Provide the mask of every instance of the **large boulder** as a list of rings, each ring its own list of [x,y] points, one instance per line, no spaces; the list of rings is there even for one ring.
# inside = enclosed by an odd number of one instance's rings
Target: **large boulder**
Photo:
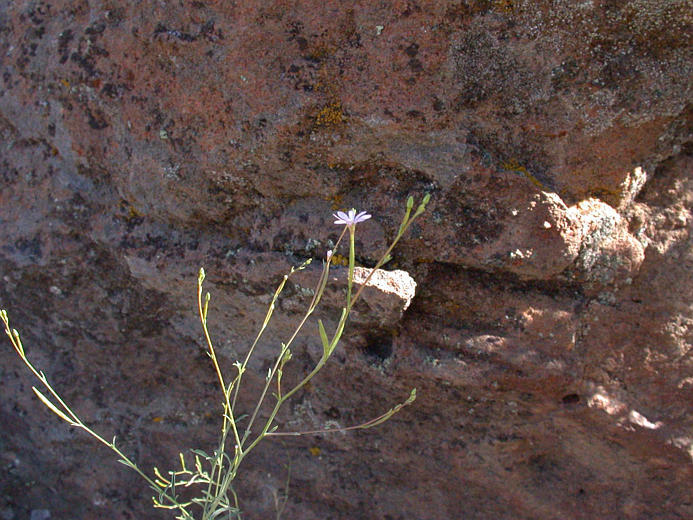
[[[289,280],[249,369],[239,407],[249,412],[271,362],[310,302],[324,257],[340,234],[331,212],[355,207],[374,216],[357,227],[359,276],[373,266],[395,234],[408,196],[433,195],[428,207],[369,286],[330,364],[277,418],[285,432],[347,426],[374,418],[418,388],[417,402],[376,429],[266,441],[246,462],[237,487],[248,519],[273,517],[291,467],[285,519],[426,519],[691,518],[693,465],[693,306],[693,162],[691,158],[692,5],[686,0],[550,2],[546,0],[469,0],[454,2],[197,2],[25,0],[0,4],[0,304],[22,332],[29,356],[90,426],[119,443],[144,469],[172,467],[187,448],[213,449],[220,422],[221,400],[196,316],[196,279],[200,265],[208,272],[211,332],[222,364],[229,372],[251,345],[282,275],[311,257],[312,264]],[[165,511],[153,511],[147,487],[96,442],[62,424],[33,397],[31,378],[7,343],[0,351],[1,518],[171,518]],[[294,382],[314,366],[323,350],[312,319],[297,337],[285,377]],[[340,249],[323,307],[314,315],[334,330],[344,295],[346,249]]]

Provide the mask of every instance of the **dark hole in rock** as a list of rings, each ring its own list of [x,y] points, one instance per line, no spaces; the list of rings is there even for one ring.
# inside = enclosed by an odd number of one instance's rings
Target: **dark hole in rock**
[[[341,414],[338,408],[334,407],[331,407],[325,411],[325,415],[331,419],[337,419],[341,418]]]
[[[364,354],[368,357],[372,358],[380,362],[384,361],[390,357],[393,351],[392,340],[392,335],[385,333],[381,334],[377,334],[371,335],[366,338],[366,343],[363,349]]]
[[[562,403],[565,404],[574,404],[579,402],[581,397],[577,394],[573,393],[565,395],[562,399]]]

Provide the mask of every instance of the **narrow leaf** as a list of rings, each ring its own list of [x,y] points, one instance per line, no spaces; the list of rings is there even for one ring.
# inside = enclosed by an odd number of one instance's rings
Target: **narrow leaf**
[[[327,355],[331,355],[332,352],[336,347],[340,340],[345,327],[348,316],[348,312],[347,308],[343,308],[342,313],[337,329],[333,338],[331,347]]]
[[[325,329],[321,320],[318,320],[318,324],[320,336],[322,342],[323,348],[323,357],[327,357],[329,350],[329,342],[326,333]]]
[[[36,387],[32,387],[32,389],[37,396],[42,402],[46,406],[54,413],[62,419],[72,425],[74,426],[78,425],[64,413],[58,409],[55,405],[42,394]]]
[[[199,449],[191,449],[190,451],[194,454],[198,455],[202,457],[207,460],[212,460],[213,458],[204,451]]]

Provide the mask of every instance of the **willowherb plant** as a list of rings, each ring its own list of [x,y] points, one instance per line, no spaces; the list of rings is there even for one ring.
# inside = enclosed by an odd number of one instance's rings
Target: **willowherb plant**
[[[384,422],[416,399],[416,389],[412,390],[408,398],[381,415],[367,422],[343,428],[298,432],[280,432],[274,422],[279,410],[294,394],[306,386],[324,366],[336,348],[343,334],[351,311],[374,272],[390,259],[390,253],[414,220],[423,213],[430,197],[427,193],[412,215],[414,200],[408,197],[405,214],[394,239],[358,290],[352,293],[355,261],[355,237],[356,225],[370,218],[366,212],[335,212],[335,224],[345,226],[333,249],[327,253],[317,286],[308,308],[292,334],[281,347],[265,379],[264,387],[251,414],[243,419],[236,414],[236,406],[244,374],[257,345],[270,321],[278,298],[290,276],[307,265],[310,260],[285,275],[275,292],[259,331],[242,362],[235,361],[233,377],[227,381],[220,366],[207,326],[209,293],[203,294],[204,270],[200,268],[197,286],[198,311],[208,354],[211,359],[223,397],[223,411],[220,440],[211,454],[199,449],[191,449],[193,463],[187,463],[184,455],[180,452],[180,469],[170,470],[164,474],[155,466],[152,477],[143,471],[117,447],[115,436],[110,442],[85,424],[64,401],[52,386],[42,371],[36,369],[28,359],[17,330],[10,327],[7,312],[1,309],[0,318],[4,323],[6,332],[16,352],[45,389],[31,388],[41,402],[60,418],[72,426],[83,430],[116,453],[119,461],[139,474],[154,492],[153,507],[173,510],[178,513],[177,519],[192,520],[241,519],[241,511],[233,483],[245,458],[263,440],[269,437],[307,435],[370,428]],[[316,365],[302,380],[288,390],[282,387],[283,372],[292,355],[291,346],[310,316],[318,306],[325,290],[333,254],[348,232],[349,252],[346,301],[335,331],[329,336],[321,320],[316,323],[324,352]],[[275,401],[268,416],[260,419],[260,412],[269,395]],[[186,495],[193,498],[181,499],[182,488],[187,488]]]

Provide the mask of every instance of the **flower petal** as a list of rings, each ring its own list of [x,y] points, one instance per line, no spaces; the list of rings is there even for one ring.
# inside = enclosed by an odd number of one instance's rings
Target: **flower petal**
[[[339,211],[332,215],[337,219],[334,223],[338,225],[342,225],[353,226],[357,223],[362,222],[370,218],[372,216],[364,211],[357,213],[356,210],[352,208],[347,213]]]
[[[371,215],[364,211],[361,211],[354,219],[354,223],[357,223],[362,222],[372,217],[371,216]]]
[[[337,220],[333,223],[340,225],[345,225],[349,223],[349,218],[347,214],[343,212],[339,211],[338,212],[333,214],[333,215]]]

